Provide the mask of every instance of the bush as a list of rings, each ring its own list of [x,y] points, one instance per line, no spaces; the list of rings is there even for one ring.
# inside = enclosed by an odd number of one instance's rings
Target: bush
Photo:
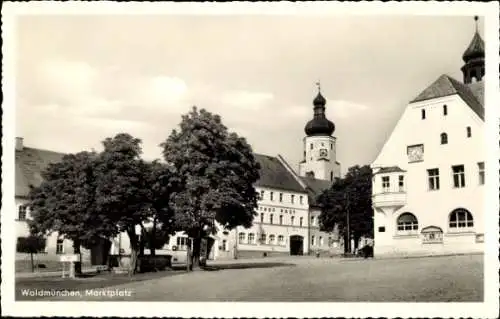
[[[32,272],[34,272],[35,268],[34,262],[33,255],[34,254],[41,252],[45,249],[46,241],[43,237],[31,235],[27,237],[21,237],[17,238],[16,250],[20,253],[29,253],[30,255]]]
[[[365,246],[360,249],[359,248],[358,254],[364,257],[364,258],[373,257],[373,247],[370,245],[365,245]]]
[[[171,262],[172,256],[168,255],[160,255],[154,256],[146,255],[148,256],[143,256],[139,258],[140,270],[140,272],[149,272],[153,271],[164,270],[168,267],[171,267]]]

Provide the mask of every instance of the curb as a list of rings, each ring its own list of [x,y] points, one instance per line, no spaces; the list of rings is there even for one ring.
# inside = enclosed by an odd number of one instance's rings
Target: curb
[[[347,262],[363,260],[383,260],[402,259],[406,259],[429,258],[437,258],[442,257],[461,256],[480,255],[484,255],[484,253],[483,252],[472,252],[468,253],[458,253],[440,254],[418,255],[404,255],[384,256],[364,258],[362,257],[350,258],[340,259],[341,262]]]

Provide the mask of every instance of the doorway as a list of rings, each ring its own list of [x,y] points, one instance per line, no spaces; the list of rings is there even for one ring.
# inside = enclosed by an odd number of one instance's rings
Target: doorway
[[[303,245],[304,239],[303,241],[303,236],[297,235],[293,235],[291,236],[290,237],[290,255],[303,255]]]

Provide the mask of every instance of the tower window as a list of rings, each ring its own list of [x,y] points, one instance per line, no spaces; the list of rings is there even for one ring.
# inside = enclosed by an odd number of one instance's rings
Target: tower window
[[[310,144],[310,148],[312,151],[313,147],[313,144],[311,142]]]
[[[292,194],[291,197],[291,203],[294,204],[295,195]]]
[[[484,162],[479,162],[478,164],[479,184],[481,185],[485,184],[485,175],[484,166]]]
[[[471,128],[469,125],[466,129],[467,133],[467,137],[470,138],[471,136]]]
[[[443,115],[446,116],[448,112],[447,111],[447,105],[445,105],[447,104],[443,105]]]
[[[439,136],[441,136],[441,144],[448,144],[448,138],[446,133],[443,133]]]
[[[421,118],[424,119],[426,118],[426,114],[425,109],[422,109],[421,112]]]
[[[273,192],[270,192],[270,199],[271,201],[275,200],[273,198],[273,194],[274,196]]]
[[[333,171],[331,171],[330,174],[330,180],[333,181]]]
[[[282,202],[283,200],[283,193],[279,193],[279,201]]]
[[[330,146],[331,146],[331,150],[333,150],[333,143],[331,143]]]

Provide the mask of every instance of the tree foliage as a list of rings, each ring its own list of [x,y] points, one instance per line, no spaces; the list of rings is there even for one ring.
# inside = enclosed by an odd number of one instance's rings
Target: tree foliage
[[[252,150],[246,140],[233,133],[229,133],[226,127],[222,124],[220,116],[211,113],[203,109],[199,110],[194,106],[192,111],[182,117],[179,131],[174,130],[162,146],[165,160],[173,169],[178,179],[178,189],[172,195],[172,207],[174,211],[176,225],[193,239],[193,262],[198,266],[201,240],[207,228],[215,232],[214,220],[228,230],[240,225],[251,227],[257,205],[257,194],[253,186],[259,177],[259,167],[254,158]]]
[[[326,190],[319,196],[318,201],[322,209],[319,219],[321,229],[325,231],[333,231],[334,227],[338,225],[339,232],[344,238],[344,242],[347,242],[347,214],[349,211],[349,227],[351,235],[354,239],[355,245],[357,245],[359,238],[363,236],[373,236],[373,212],[371,199],[372,195],[372,169],[367,165],[363,166],[354,166],[349,169],[345,177],[334,183],[331,188]],[[345,244],[345,248],[349,247]]]

